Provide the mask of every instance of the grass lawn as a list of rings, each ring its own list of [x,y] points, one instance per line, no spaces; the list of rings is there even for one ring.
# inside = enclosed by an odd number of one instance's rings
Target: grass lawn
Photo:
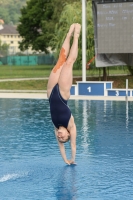
[[[28,78],[41,77],[45,77],[49,76],[50,72],[52,68],[52,66],[48,65],[49,66],[45,65],[47,66],[39,65],[41,66],[37,65],[39,66],[0,66],[0,79],[15,78]]]
[[[47,80],[28,80],[24,81],[14,81],[0,82],[0,90],[4,90],[2,89],[7,90],[46,90],[47,84]]]
[[[0,66],[0,79],[15,78],[26,78],[43,77],[48,77],[53,67],[52,65],[38,65],[36,66]],[[126,68],[124,67],[119,68],[113,67],[111,69],[111,67],[107,69],[109,69],[109,73],[110,75],[119,74],[127,74],[128,72]],[[93,68],[91,69],[86,71],[86,75],[89,76],[94,76],[99,75],[100,72],[102,75],[102,68],[99,72],[99,68]],[[74,76],[82,76],[82,70],[74,70],[73,72]],[[108,73],[108,70],[107,71]]]
[[[4,79],[23,78],[41,78],[48,77],[53,66],[47,65],[43,66],[43,65],[39,66],[0,66],[0,79]],[[15,90],[46,90],[47,82],[49,80],[28,80],[24,81],[12,81],[0,82],[0,89]],[[129,73],[128,72],[126,68],[120,68],[112,67],[114,68],[109,68],[109,72],[107,69],[107,73],[109,74],[108,79],[108,81],[113,81],[113,87],[116,88],[125,88],[126,86],[126,79],[130,80],[129,81],[129,88],[133,88],[133,76],[129,76],[124,75]],[[102,68],[100,71],[96,68],[97,69],[91,69],[86,71],[87,81],[99,81],[99,73],[101,78],[102,74]],[[73,82],[75,85],[76,81],[81,81],[82,79],[82,70],[74,70],[73,74],[75,75],[73,76],[80,76],[80,78],[74,77]],[[116,76],[111,76],[114,75]]]
[[[28,80],[24,81],[14,81],[0,82],[0,89],[15,90],[46,90],[47,84],[47,80]],[[113,88],[126,88],[126,79],[128,79],[129,87],[133,89],[133,76],[110,76],[109,78],[108,76],[108,81],[113,81]],[[87,77],[87,81],[99,81],[99,78],[97,77]],[[83,79],[81,78],[74,78],[73,80],[73,84],[76,84],[76,81],[80,81]]]

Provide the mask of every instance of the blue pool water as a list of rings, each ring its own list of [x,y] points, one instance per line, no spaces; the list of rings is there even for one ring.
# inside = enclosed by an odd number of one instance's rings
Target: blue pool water
[[[49,105],[47,100],[33,100],[11,99],[0,99],[0,200],[75,200],[86,200],[91,199],[104,200],[118,200],[133,199],[133,102],[97,101],[73,100],[69,101],[69,105],[75,118],[77,126],[77,154],[76,158],[77,166],[66,166],[60,155],[58,147],[55,139],[49,111]],[[68,158],[70,154],[69,142],[66,147]]]

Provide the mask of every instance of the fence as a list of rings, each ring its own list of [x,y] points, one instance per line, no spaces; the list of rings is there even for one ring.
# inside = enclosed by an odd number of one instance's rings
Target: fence
[[[25,66],[30,65],[28,66],[37,65],[42,65],[44,64],[49,65],[53,65],[55,63],[55,59],[53,55],[54,54],[50,54],[46,55],[23,55],[19,56],[15,55],[11,55],[2,57],[0,57],[0,65],[6,65],[21,66]]]

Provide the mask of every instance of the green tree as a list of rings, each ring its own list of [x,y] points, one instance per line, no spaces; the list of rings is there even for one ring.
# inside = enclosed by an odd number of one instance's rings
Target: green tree
[[[81,25],[82,17],[82,7],[81,2],[75,2],[71,4],[67,4],[62,11],[60,18],[59,23],[57,23],[55,30],[55,36],[51,42],[52,43],[56,46],[56,56],[58,57],[60,49],[70,25],[73,23],[80,23]],[[87,2],[87,23],[86,21],[87,27],[87,60],[90,60],[94,55],[94,39],[93,26],[91,2],[89,2],[91,1]],[[79,42],[79,49],[77,61],[76,60],[75,66],[80,69],[82,66],[82,62],[81,64],[82,58],[82,42],[81,37],[82,39],[82,32],[81,35]]]
[[[0,8],[0,19],[3,19],[6,24],[10,21],[10,16],[9,18],[8,12],[5,8],[1,7]]]
[[[0,0],[0,18],[2,18],[7,25],[11,20],[14,23],[12,24],[17,24],[19,20],[20,14],[20,7],[21,9],[23,5],[25,5],[26,0],[10,0],[6,1]]]
[[[21,10],[20,24],[18,26],[18,30],[20,34],[23,38],[22,42],[20,44],[20,50],[24,50],[31,46],[33,50],[40,51],[38,50],[43,51],[47,53],[47,49],[49,46],[49,42],[53,39],[54,35],[55,26],[59,19],[62,11],[62,9],[68,2],[72,2],[72,0],[61,0],[63,1],[57,0],[38,0],[40,1],[32,0],[28,0],[27,3]],[[54,47],[54,46],[51,42],[51,47],[55,48]],[[74,1],[78,1],[80,0],[76,0]]]
[[[42,0],[38,1],[34,0],[29,0],[31,1],[27,1],[27,5],[22,8],[21,11],[20,23],[17,28],[19,32],[22,37],[23,38],[21,43],[20,44],[20,49],[23,50],[28,49],[29,47],[33,47],[31,48],[38,51],[40,50],[41,51],[47,52],[47,48],[49,45],[49,41],[50,41],[53,30],[53,25],[54,25],[51,18],[53,11],[51,0],[45,0],[47,1]]]
[[[68,4],[72,4],[74,2],[80,2],[80,0],[53,0],[52,3],[53,3],[53,7],[54,7],[52,19],[57,23],[58,22],[60,18],[60,14],[61,14],[64,7]]]
[[[10,45],[6,44],[5,42],[3,45],[0,39],[0,55],[2,55],[2,56],[6,55]]]
[[[129,71],[132,76],[133,74],[133,66],[129,66],[128,64],[127,68]]]

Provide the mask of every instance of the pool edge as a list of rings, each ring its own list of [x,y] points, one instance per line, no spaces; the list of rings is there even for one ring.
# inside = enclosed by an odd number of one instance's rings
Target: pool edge
[[[35,92],[24,92],[26,91],[20,92],[13,92],[9,91],[7,92],[0,92],[0,98],[13,98],[30,99],[47,99],[47,95],[46,92],[39,92],[41,91]],[[126,97],[122,96],[124,97],[112,96],[91,96],[77,95],[73,95],[69,98],[72,100],[108,100],[113,101],[111,100],[116,101],[126,101]],[[133,97],[128,97],[128,101],[133,101]]]

